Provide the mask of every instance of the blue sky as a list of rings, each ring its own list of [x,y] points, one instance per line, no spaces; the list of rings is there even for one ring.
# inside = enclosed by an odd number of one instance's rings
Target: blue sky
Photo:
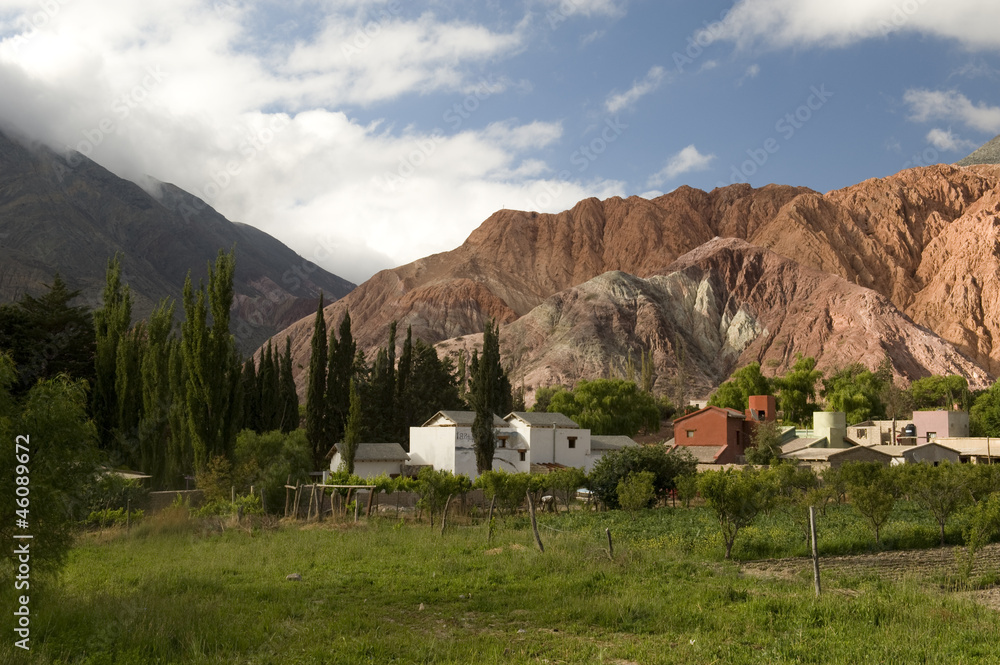
[[[1000,132],[1000,4],[969,0],[741,0],[737,2],[610,0],[534,0],[474,2],[375,0],[256,2],[236,0],[0,0],[0,123],[60,149],[78,149],[118,174],[155,189],[146,176],[194,191],[232,220],[255,224],[334,272],[359,283],[376,271],[455,247],[488,215],[501,207],[556,212],[587,196],[654,196],[682,185],[708,189],[738,181],[760,186],[774,182],[826,191],[929,163],[954,162]]]

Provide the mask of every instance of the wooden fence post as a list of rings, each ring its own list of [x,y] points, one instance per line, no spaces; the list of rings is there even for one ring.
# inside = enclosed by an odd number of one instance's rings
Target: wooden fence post
[[[608,548],[608,553],[609,559],[613,560],[613,546],[612,537],[610,532],[610,528],[606,528],[606,534],[608,542],[609,547]]]
[[[528,503],[530,519],[536,544],[541,552],[544,553],[544,548],[539,534],[536,520],[534,504],[531,497],[530,490],[526,494]]]
[[[821,592],[819,561],[815,520],[815,506],[809,506],[810,535],[813,563],[814,581],[815,593],[818,598]]]
[[[450,503],[453,495],[449,494],[447,498],[442,516],[441,535],[444,536],[447,520],[447,514]]]

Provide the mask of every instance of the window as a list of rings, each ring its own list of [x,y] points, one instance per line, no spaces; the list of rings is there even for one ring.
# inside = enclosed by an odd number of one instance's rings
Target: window
[[[927,441],[930,441],[936,438],[936,432],[927,432],[926,439],[927,437]]]
[[[568,448],[573,449],[574,449],[576,445],[576,441],[577,437],[568,437]]]
[[[526,461],[526,451],[524,450],[518,450],[520,462],[521,461],[522,462]]]
[[[856,437],[859,439],[866,439],[867,437],[867,433],[868,433],[866,429],[859,429],[857,430],[856,431]]]
[[[686,437],[689,438],[694,438],[695,434],[695,430],[686,430]]]
[[[501,448],[506,448],[507,436],[498,436],[498,447]]]

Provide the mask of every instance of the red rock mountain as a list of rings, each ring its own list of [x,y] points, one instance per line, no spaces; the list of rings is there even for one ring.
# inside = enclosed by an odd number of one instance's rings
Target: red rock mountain
[[[484,318],[491,316],[506,324],[523,317],[551,297],[612,270],[647,279],[679,271],[674,261],[718,237],[739,239],[792,260],[785,264],[763,261],[773,267],[755,287],[773,294],[797,287],[794,281],[769,282],[804,266],[843,279],[824,283],[823,289],[846,289],[852,284],[872,290],[883,298],[845,291],[840,303],[869,303],[871,316],[903,317],[872,331],[902,330],[906,316],[948,342],[972,361],[964,372],[974,382],[986,381],[1000,370],[1000,286],[997,282],[1000,265],[1000,165],[959,166],[936,165],[902,172],[824,194],[805,188],[771,185],[756,190],[743,183],[707,192],[684,187],[653,200],[637,198],[587,199],[559,215],[503,210],[489,217],[459,248],[380,273],[326,310],[329,325],[336,325],[346,307],[350,309],[359,343],[367,349],[384,342],[388,321],[399,320],[401,328],[412,324],[415,335],[433,343],[481,331]],[[868,357],[860,346],[832,347],[822,342],[823,329],[798,329],[800,319],[777,325],[785,315],[780,299],[749,301],[770,335],[785,329],[781,363],[800,352],[820,355],[821,364],[841,365]],[[302,367],[307,366],[311,316],[286,329]],[[896,368],[912,377],[938,370],[921,354],[907,351],[916,362]],[[731,369],[729,360],[705,375],[705,382],[719,381]],[[825,291],[815,297],[814,307],[841,312]],[[733,259],[712,269],[736,271],[746,261]],[[812,298],[804,290],[794,302],[803,310]],[[771,346],[762,351],[766,359],[777,359]],[[891,352],[893,341],[875,340]],[[706,260],[696,252],[686,260]]]

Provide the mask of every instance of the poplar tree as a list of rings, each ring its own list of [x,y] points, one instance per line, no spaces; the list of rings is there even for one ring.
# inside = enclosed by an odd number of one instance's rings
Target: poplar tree
[[[408,440],[407,429],[411,422],[413,411],[413,396],[410,389],[410,383],[412,375],[413,356],[412,335],[412,327],[408,326],[405,340],[402,349],[396,375],[394,400],[395,404],[394,440],[400,442]]]
[[[326,437],[326,393],[328,359],[327,336],[324,312],[323,295],[321,292],[311,342],[311,353],[306,400],[306,434],[312,453],[314,468],[320,468],[326,451],[324,447],[332,445]]]
[[[393,442],[396,432],[395,384],[396,382],[395,355],[396,321],[390,323],[388,345],[378,350],[373,368],[366,401],[368,412],[366,420],[369,424],[368,431],[372,442]]]
[[[183,475],[192,473],[194,469],[192,437],[188,422],[187,389],[188,375],[184,362],[184,353],[181,341],[175,338],[169,341],[168,366],[169,389],[171,398],[168,414],[169,445],[167,453],[166,468],[167,477],[173,480],[179,480]]]
[[[172,301],[163,299],[149,317],[146,349],[141,361],[141,383],[142,415],[138,429],[140,468],[151,477],[151,485],[158,490],[168,484],[168,450],[170,430],[169,421],[172,398],[170,380],[170,351],[174,339],[171,334],[174,306]]]
[[[127,466],[134,467],[141,463],[141,458],[138,431],[143,409],[142,392],[141,363],[145,350],[145,326],[140,322],[119,340],[117,352],[115,375],[115,390],[117,398],[114,435],[115,439],[115,448],[121,459]]]
[[[118,359],[118,347],[123,337],[127,334],[131,321],[132,298],[129,286],[122,284],[120,255],[116,254],[114,258],[107,261],[106,280],[102,296],[103,307],[94,312],[93,321],[95,336],[95,375],[92,402],[92,410],[100,446],[106,450],[114,446],[119,405],[116,387],[116,370]]]
[[[187,416],[194,456],[195,469],[200,471],[211,458],[218,456],[231,457],[236,431],[237,417],[241,404],[239,385],[241,366],[234,339],[229,330],[230,312],[233,298],[234,252],[226,254],[220,250],[214,266],[209,265],[208,286],[203,284],[194,292],[189,273],[185,282],[183,300],[186,318],[183,324],[181,343],[185,369],[187,373],[186,392]]]
[[[243,417],[239,429],[249,429],[259,433],[263,431],[260,425],[260,396],[256,364],[252,357],[244,361],[241,377],[241,384],[243,395]]]
[[[260,432],[274,431],[280,428],[281,415],[280,411],[279,384],[280,380],[271,341],[269,339],[267,345],[261,355],[260,369],[258,375],[258,398],[260,425]]]
[[[299,404],[292,371],[292,364],[290,344],[290,338],[286,336],[284,354],[280,359],[279,366],[279,388],[278,392],[281,412],[280,428],[282,432],[288,433],[298,428],[299,422]]]

